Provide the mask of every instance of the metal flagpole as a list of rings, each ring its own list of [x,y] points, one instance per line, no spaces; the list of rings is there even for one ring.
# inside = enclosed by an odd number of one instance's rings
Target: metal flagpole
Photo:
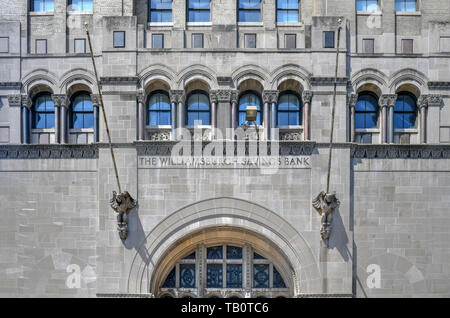
[[[111,155],[113,163],[116,180],[119,192],[119,195],[113,190],[113,197],[110,202],[113,210],[118,213],[117,218],[119,235],[122,240],[126,239],[128,235],[128,214],[135,206],[136,208],[137,203],[130,195],[127,191],[123,192],[121,188],[117,166],[112,144],[111,137],[107,120],[103,99],[102,93],[97,70],[95,62],[93,50],[90,35],[88,28],[88,24],[85,23],[86,32],[88,40],[92,62],[96,79],[97,86],[99,95],[100,103],[102,109],[103,117],[108,138]]]

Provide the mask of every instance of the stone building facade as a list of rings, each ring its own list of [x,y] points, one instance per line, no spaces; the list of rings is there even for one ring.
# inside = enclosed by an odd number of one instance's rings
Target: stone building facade
[[[334,296],[377,297],[450,296],[450,134],[450,0],[397,1],[309,0],[292,1],[186,0],[0,1],[0,199],[3,215],[0,225],[0,295],[17,297],[40,296],[70,297],[139,294],[154,297],[285,297]],[[245,98],[259,107],[260,141],[279,139],[279,155],[304,161],[269,174],[260,169],[155,166],[152,161],[167,158],[178,144],[177,128],[199,129],[203,147],[234,139],[226,131],[241,126]],[[138,202],[129,215],[128,238],[122,241],[118,235],[116,216],[109,205],[113,190],[117,190],[84,23],[88,23],[121,184]],[[341,202],[334,215],[330,240],[325,245],[320,238],[320,218],[310,203],[326,184],[337,43],[339,48],[331,187]],[[342,21],[338,42],[338,19]]]

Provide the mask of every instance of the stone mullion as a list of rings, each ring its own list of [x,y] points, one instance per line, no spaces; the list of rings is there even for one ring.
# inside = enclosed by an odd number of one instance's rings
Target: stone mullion
[[[394,108],[397,97],[397,95],[395,94],[391,94],[387,95],[382,95],[379,100],[379,105],[383,108],[387,108],[386,112],[387,116],[383,119],[383,123],[385,123],[384,127],[382,128],[384,131],[384,136],[386,143],[393,143],[394,141]]]
[[[356,138],[355,131],[355,109],[358,97],[358,95],[356,94],[351,94],[349,97],[348,105],[350,109],[350,142],[355,142]]]
[[[55,143],[67,143],[66,137],[67,135],[67,110],[68,104],[66,95],[61,95],[53,94],[52,99],[54,103],[55,113]]]
[[[265,140],[267,140],[271,139],[270,133],[270,129],[276,127],[271,127],[271,119],[270,121],[271,116],[270,115],[269,104],[276,103],[278,102],[279,91],[277,90],[268,90],[263,92],[263,102],[264,106],[263,113],[264,136]]]
[[[180,128],[180,129],[185,127],[185,119],[184,98],[184,91],[182,90],[171,90],[170,93],[170,98],[172,103],[177,103],[178,107],[176,116],[177,118],[176,128]],[[181,137],[179,136],[175,136],[174,139],[177,140]]]

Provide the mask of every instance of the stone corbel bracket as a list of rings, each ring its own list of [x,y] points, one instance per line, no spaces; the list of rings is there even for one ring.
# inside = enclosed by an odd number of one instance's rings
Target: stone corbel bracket
[[[321,217],[321,226],[320,233],[322,240],[328,244],[328,241],[331,235],[332,227],[331,225],[333,217],[333,213],[340,203],[336,196],[336,193],[326,193],[322,191],[314,198],[312,204]]]
[[[126,190],[124,193],[117,194],[114,190],[113,192],[113,197],[110,202],[112,208],[117,214],[118,229],[119,235],[122,240],[126,240],[128,233],[128,215],[130,211],[136,207],[137,203]]]

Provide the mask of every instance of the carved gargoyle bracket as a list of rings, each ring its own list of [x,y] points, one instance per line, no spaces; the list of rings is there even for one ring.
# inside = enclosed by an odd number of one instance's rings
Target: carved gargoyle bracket
[[[322,191],[313,199],[312,204],[313,206],[318,212],[321,217],[321,228],[320,233],[323,240],[327,243],[330,237],[332,228],[331,226],[333,214],[333,211],[338,207],[340,203],[336,196],[335,192],[330,193],[326,193]]]
[[[136,207],[137,202],[132,198],[130,194],[126,191],[123,193],[117,194],[116,191],[113,191],[113,197],[110,202],[113,210],[118,214],[117,217],[119,235],[122,240],[126,239],[128,235],[128,215],[131,210]]]

